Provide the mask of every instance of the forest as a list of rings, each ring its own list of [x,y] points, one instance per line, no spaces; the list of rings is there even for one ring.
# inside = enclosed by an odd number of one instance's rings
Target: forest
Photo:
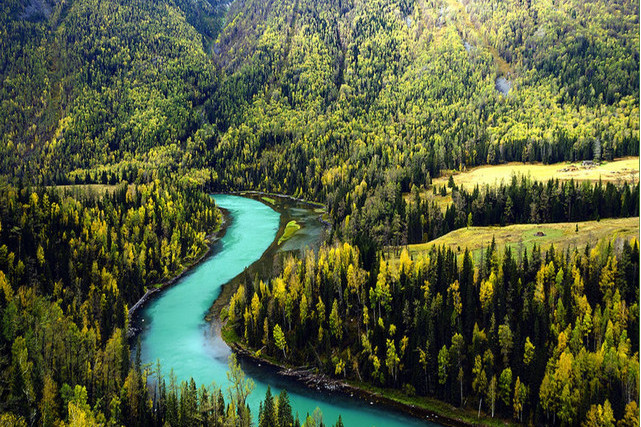
[[[331,229],[327,244],[316,253],[292,254],[272,276],[245,282],[232,297],[225,319],[243,346],[289,363],[300,360],[335,378],[402,391],[409,396],[427,396],[492,417],[545,425],[639,425],[639,242],[600,241],[578,248],[540,248],[522,252],[491,245],[476,263],[469,253],[436,248],[412,260],[402,247],[425,242],[462,227],[593,220],[639,216],[639,182],[537,181],[517,175],[504,184],[470,189],[432,185],[432,179],[483,165],[517,162],[609,161],[639,154],[639,0],[557,0],[548,2],[480,0],[222,0],[4,0],[0,8],[0,425],[248,425],[255,419],[243,401],[250,386],[234,361],[229,367],[239,387],[231,391],[176,382],[165,367],[141,365],[129,333],[129,310],[145,292],[172,279],[205,253],[224,218],[208,193],[253,190],[286,194],[325,204]],[[257,413],[259,425],[321,425],[321,414],[291,414],[287,394],[267,395]],[[443,207],[421,195],[451,193],[452,202]],[[496,89],[500,78],[509,84],[507,92]]]
[[[358,249],[346,243],[287,260],[281,275],[266,283],[259,280],[242,284],[231,300],[227,316],[230,326],[245,344],[277,359],[316,367],[322,372],[352,380],[399,388],[411,395],[433,395],[462,407],[471,402],[488,413],[536,425],[549,424],[613,425],[615,419],[626,426],[638,423],[639,345],[639,249],[637,241],[616,246],[604,242],[572,250],[556,251],[552,245],[546,252],[535,246],[531,252],[514,253],[508,246],[502,253],[493,244],[488,247],[481,263],[475,265],[467,249],[462,256],[443,248],[435,248],[428,254],[412,260],[404,249],[397,263],[381,258],[368,270],[363,268]]]

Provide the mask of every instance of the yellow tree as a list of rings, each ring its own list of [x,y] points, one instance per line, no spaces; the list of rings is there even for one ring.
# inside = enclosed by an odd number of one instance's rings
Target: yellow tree
[[[286,341],[285,336],[279,324],[276,324],[273,329],[273,335],[277,348],[278,348],[283,351],[283,355],[285,359],[286,357],[286,349],[287,345]]]

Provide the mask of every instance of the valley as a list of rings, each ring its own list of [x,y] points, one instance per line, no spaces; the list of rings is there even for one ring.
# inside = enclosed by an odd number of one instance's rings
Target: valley
[[[219,426],[297,427],[442,424],[455,425],[639,426],[639,181],[640,101],[639,0],[326,0],[7,0],[0,2],[0,426]]]

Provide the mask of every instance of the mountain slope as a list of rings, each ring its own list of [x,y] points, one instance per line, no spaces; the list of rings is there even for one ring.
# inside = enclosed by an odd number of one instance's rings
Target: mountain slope
[[[47,4],[49,12],[25,14],[30,9],[18,1],[5,2],[0,20],[6,29],[3,38],[1,71],[3,112],[0,127],[2,138],[2,171],[33,178],[37,173],[27,168],[44,168],[39,173],[50,179],[62,179],[55,174],[71,171],[78,167],[89,168],[104,164],[111,164],[146,153],[154,147],[166,147],[164,154],[179,160],[195,149],[186,142],[202,125],[201,107],[214,91],[217,80],[215,68],[206,54],[203,42],[214,36],[221,20],[209,3],[192,3],[180,1],[142,2],[76,0]],[[204,32],[202,36],[188,21],[192,22]],[[25,156],[32,160],[25,163]]]
[[[218,39],[216,60],[225,75],[212,118],[224,133],[214,157],[218,170],[228,172],[220,184],[235,187],[255,187],[325,198],[323,187],[338,177],[352,189],[362,181],[378,187],[387,171],[406,191],[412,183],[419,185],[442,169],[508,161],[557,161],[618,156],[638,153],[638,103],[639,46],[634,41],[639,28],[636,2],[597,2],[590,8],[568,1],[556,6],[514,2],[500,7],[491,2],[391,1],[314,2],[302,0],[275,2],[236,2],[230,9],[226,25]],[[498,76],[508,77],[513,89],[505,96],[494,89]],[[557,10],[572,10],[573,19]],[[496,9],[493,15],[479,12]]]

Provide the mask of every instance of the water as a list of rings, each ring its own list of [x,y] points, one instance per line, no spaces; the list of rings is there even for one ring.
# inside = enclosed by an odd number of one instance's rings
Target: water
[[[495,82],[495,89],[503,95],[506,96],[508,95],[512,87],[512,83],[504,77],[498,77]]]
[[[145,306],[139,315],[143,328],[141,334],[141,355],[143,363],[154,363],[159,360],[166,375],[172,368],[179,382],[194,377],[198,386],[215,384],[225,389],[229,384],[226,375],[230,350],[221,338],[219,332],[204,320],[204,315],[220,292],[220,287],[237,275],[260,257],[273,241],[278,230],[280,215],[261,202],[236,196],[218,195],[214,196],[219,206],[228,209],[233,219],[224,237],[218,242],[215,254],[197,267],[188,275]],[[290,379],[279,376],[271,369],[251,363],[242,363],[243,370],[255,383],[255,389],[248,399],[253,415],[257,418],[259,402],[264,398],[268,383],[272,388],[272,394],[278,394],[282,388],[287,388],[294,414],[298,413],[302,421],[318,407],[322,410],[324,423],[332,426],[341,414],[345,426],[415,426],[436,425],[370,403],[339,393],[322,392],[309,389]]]

